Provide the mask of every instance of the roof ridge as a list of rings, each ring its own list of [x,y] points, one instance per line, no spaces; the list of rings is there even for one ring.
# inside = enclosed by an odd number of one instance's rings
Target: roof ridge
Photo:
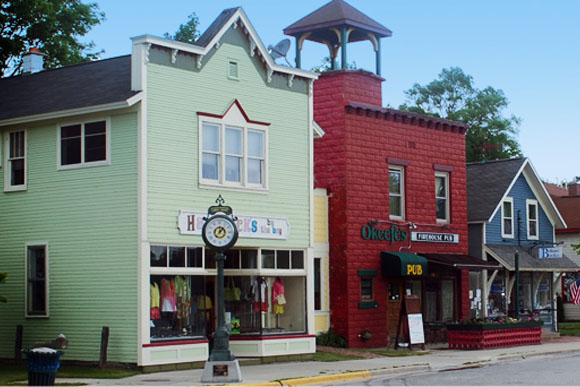
[[[21,74],[9,77],[1,78],[0,77],[0,81],[11,79],[21,79],[21,77],[33,77],[48,73],[71,68],[100,63],[111,60],[113,60],[131,56],[131,54],[124,54],[126,55],[121,55],[113,57],[102,59],[73,64],[44,70],[35,73],[29,74]]]

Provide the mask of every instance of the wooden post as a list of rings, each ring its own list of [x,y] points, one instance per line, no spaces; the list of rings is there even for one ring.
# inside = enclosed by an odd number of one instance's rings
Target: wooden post
[[[104,326],[102,329],[101,342],[100,352],[99,363],[99,367],[102,368],[106,367],[107,361],[107,354],[109,335],[109,327]]]
[[[20,363],[22,360],[22,354],[23,332],[23,325],[17,325],[15,343],[15,348],[14,359],[16,363]]]

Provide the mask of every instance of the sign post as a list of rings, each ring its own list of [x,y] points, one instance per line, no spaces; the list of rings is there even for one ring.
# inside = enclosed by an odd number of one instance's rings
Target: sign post
[[[232,208],[224,205],[224,201],[220,194],[216,200],[217,206],[209,206],[208,215],[202,229],[202,237],[208,248],[216,251],[217,271],[217,328],[214,338],[214,345],[203,371],[201,379],[201,383],[242,382],[242,377],[238,361],[229,349],[229,334],[225,322],[224,281],[224,264],[226,257],[224,252],[234,246],[238,238],[238,233]]]

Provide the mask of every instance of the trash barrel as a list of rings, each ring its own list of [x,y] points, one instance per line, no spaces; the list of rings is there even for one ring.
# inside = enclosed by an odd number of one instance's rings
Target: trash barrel
[[[44,347],[46,348],[37,348],[30,350],[23,350],[23,352],[27,358],[28,380],[28,386],[54,386],[56,373],[60,365],[60,357],[63,352],[55,349]]]

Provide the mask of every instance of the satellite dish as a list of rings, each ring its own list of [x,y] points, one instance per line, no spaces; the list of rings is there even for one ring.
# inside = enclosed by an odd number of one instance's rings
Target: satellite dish
[[[287,38],[282,40],[274,46],[270,45],[269,45],[267,49],[269,53],[274,60],[282,57],[285,59],[289,66],[291,66],[286,57],[286,55],[290,47],[290,39],[287,39]]]

